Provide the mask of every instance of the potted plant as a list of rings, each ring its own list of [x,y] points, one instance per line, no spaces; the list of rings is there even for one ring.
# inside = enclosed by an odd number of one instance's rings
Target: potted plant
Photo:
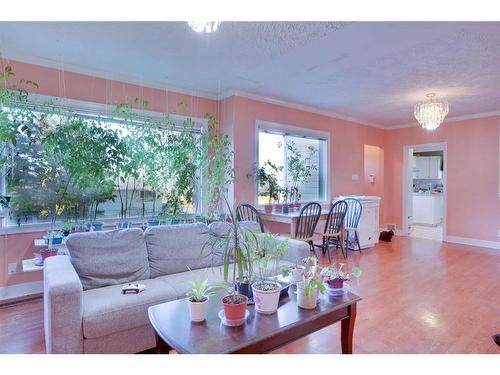
[[[287,147],[287,175],[289,179],[290,189],[290,201],[294,200],[293,206],[294,210],[299,210],[301,205],[299,202],[301,195],[299,191],[299,187],[306,182],[312,175],[312,171],[317,170],[318,166],[311,163],[314,157],[319,151],[312,146],[307,146],[307,155],[303,156],[301,152],[299,152],[294,141],[288,141],[286,145]]]
[[[273,200],[278,202],[281,188],[278,182],[277,174],[283,170],[283,166],[278,167],[268,159],[263,165],[259,167],[257,171],[257,175],[259,187],[259,196],[268,197],[268,203],[264,207],[266,213],[272,213],[273,209],[273,205],[272,204]]]
[[[57,230],[52,230],[54,231],[48,231],[43,237],[45,241],[46,244],[49,244],[51,239],[52,239],[51,244],[54,245],[61,244],[64,237],[63,233],[61,231]]]
[[[72,224],[70,220],[66,218],[65,220],[64,218],[62,225],[62,229],[64,237],[67,237],[70,233],[73,227]]]
[[[274,281],[270,280],[260,280],[253,283],[252,288],[254,298],[255,306],[255,310],[260,313],[265,314],[272,314],[276,312],[278,307],[281,290],[281,285]]]
[[[353,267],[350,274],[343,271],[345,264],[343,263],[335,263],[330,266],[322,269],[320,274],[324,281],[327,287],[327,291],[331,294],[336,294],[339,290],[343,290],[344,285],[344,281],[350,280],[351,275],[357,278],[361,276],[362,272],[360,268],[356,266]]]
[[[208,285],[208,278],[203,279],[194,279],[189,282],[191,287],[186,294],[188,298],[187,300],[189,308],[191,320],[194,322],[200,322],[205,321],[208,310],[209,297],[213,295],[215,290],[225,288],[228,286],[223,284]]]
[[[303,261],[306,265],[306,269],[302,276],[302,281],[297,283],[297,303],[299,307],[306,309],[313,309],[317,306],[318,296],[319,293],[324,293],[326,289],[320,274],[317,258],[313,256],[304,259]]]
[[[246,311],[246,306],[248,302],[248,297],[236,292],[236,285],[237,279],[242,280],[245,275],[252,274],[252,269],[251,250],[258,246],[258,241],[255,235],[251,232],[244,229],[237,220],[227,200],[225,200],[228,211],[229,220],[227,223],[227,229],[222,233],[215,233],[211,227],[209,239],[203,246],[202,253],[206,247],[211,247],[211,253],[214,254],[222,251],[224,281],[229,281],[229,269],[232,262],[232,292],[224,296],[222,300],[224,311],[224,316],[227,321],[232,322],[232,325],[240,325],[244,323]]]

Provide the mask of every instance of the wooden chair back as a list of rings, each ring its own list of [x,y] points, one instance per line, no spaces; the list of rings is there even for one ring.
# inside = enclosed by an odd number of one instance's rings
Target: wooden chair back
[[[298,218],[294,238],[307,240],[312,238],[314,234],[315,229],[321,214],[322,209],[320,204],[315,202],[310,202],[304,206],[301,210]]]
[[[345,201],[348,207],[345,219],[345,227],[354,229],[358,228],[359,223],[362,211],[362,206],[361,202],[357,199],[353,198],[346,198]]]
[[[325,226],[324,232],[324,236],[333,235],[339,234],[341,232],[343,223],[348,209],[348,205],[346,201],[341,200],[334,203],[330,209]]]
[[[237,207],[236,212],[236,217],[237,221],[250,221],[257,222],[259,225],[262,233],[264,233],[264,228],[259,213],[255,207],[249,204],[241,204]]]

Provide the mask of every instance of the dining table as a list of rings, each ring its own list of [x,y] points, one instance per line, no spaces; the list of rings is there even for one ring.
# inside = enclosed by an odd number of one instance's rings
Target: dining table
[[[259,211],[260,215],[262,221],[267,222],[275,222],[279,223],[288,224],[290,229],[290,238],[295,238],[296,229],[300,212],[301,211],[296,211],[285,213],[279,211],[275,211],[268,213],[263,210]],[[322,221],[327,219],[329,213],[329,209],[322,209],[318,222]],[[323,229],[317,226],[315,232],[322,233]]]

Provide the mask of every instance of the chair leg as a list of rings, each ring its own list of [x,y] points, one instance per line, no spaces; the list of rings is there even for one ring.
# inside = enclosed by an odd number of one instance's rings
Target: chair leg
[[[308,241],[309,247],[310,245],[310,250],[316,258],[318,258],[316,252],[314,248],[314,245],[312,241]]]
[[[361,254],[360,241],[359,243],[358,233],[356,229],[355,232],[355,238],[358,248],[358,250]]]
[[[338,240],[338,241],[340,244],[341,249],[343,257],[345,258],[343,259],[347,259],[347,252],[348,247],[345,247],[346,243],[345,245],[339,235]]]
[[[328,256],[329,264],[331,264],[332,263],[330,251],[330,246],[329,239],[326,244],[326,251]]]

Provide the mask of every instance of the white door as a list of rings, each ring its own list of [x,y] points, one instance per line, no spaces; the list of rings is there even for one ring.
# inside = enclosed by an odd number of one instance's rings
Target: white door
[[[418,167],[418,161],[412,159],[420,159],[413,156],[413,148],[409,148],[407,156],[407,162],[405,170],[406,171],[405,176],[404,186],[405,190],[405,211],[407,216],[403,222],[404,226],[406,222],[406,228],[403,228],[403,233],[409,235],[411,232],[413,221],[413,173],[411,173],[412,169],[414,165]]]

